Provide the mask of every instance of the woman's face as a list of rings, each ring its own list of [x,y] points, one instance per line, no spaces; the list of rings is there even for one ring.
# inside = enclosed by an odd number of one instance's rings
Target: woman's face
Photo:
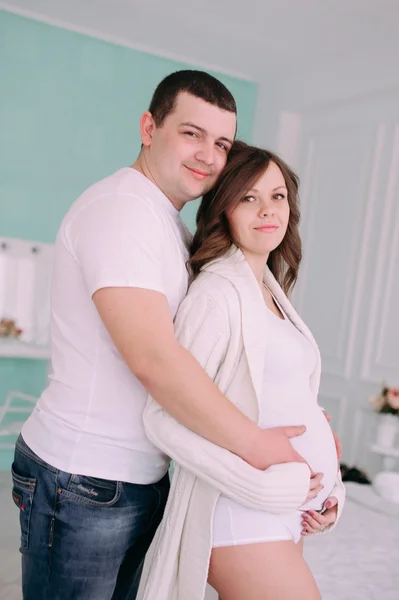
[[[267,259],[271,251],[275,250],[283,240],[287,229],[290,212],[286,184],[282,172],[274,162],[270,162],[266,171],[260,176],[251,189],[247,191],[236,207],[226,213],[233,237],[234,242],[247,255],[262,257]]]

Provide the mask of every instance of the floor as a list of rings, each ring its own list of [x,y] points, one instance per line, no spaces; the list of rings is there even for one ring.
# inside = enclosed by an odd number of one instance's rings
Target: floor
[[[21,600],[22,596],[20,586],[20,567],[18,547],[19,536],[18,512],[11,499],[11,479],[8,473],[0,473],[0,600]]]
[[[369,486],[365,488],[356,484],[349,484],[347,501],[341,523],[337,530],[327,536],[318,536],[306,540],[305,555],[319,585],[323,600],[397,600],[399,587],[399,505],[390,505],[382,506]],[[18,549],[19,528],[18,521],[18,512],[10,499],[11,483],[8,473],[0,473],[0,600],[21,600],[20,577],[20,561]],[[215,596],[209,589],[205,600],[214,600]]]

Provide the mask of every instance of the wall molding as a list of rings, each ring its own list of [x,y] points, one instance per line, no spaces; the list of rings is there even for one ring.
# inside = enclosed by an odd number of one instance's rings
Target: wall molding
[[[381,166],[382,156],[386,133],[386,129],[385,125],[381,125],[377,128],[375,148],[373,156],[371,175],[369,183],[369,192],[367,196],[366,213],[364,223],[363,234],[360,238],[357,267],[357,275],[353,292],[351,313],[352,317],[349,321],[349,330],[346,348],[345,375],[348,379],[352,368],[355,352],[356,335],[358,330],[358,325],[360,314],[360,308],[365,288],[366,274],[368,266],[367,255],[367,251],[371,237],[373,222],[373,214],[377,199],[378,182]],[[355,263],[353,272],[356,272]]]
[[[359,326],[360,306],[362,302],[368,265],[368,250],[372,233],[372,222],[377,196],[381,166],[386,136],[386,125],[378,124],[372,134],[372,150],[365,159],[362,169],[359,189],[356,200],[356,217],[348,257],[346,276],[343,285],[345,292],[338,325],[336,343],[330,351],[323,354],[324,371],[328,374],[349,379],[354,365],[356,340]],[[313,131],[310,127],[307,132],[305,123],[304,139],[302,141],[304,148],[304,175],[301,195],[304,226],[302,232],[305,259],[301,268],[300,283],[294,297],[299,312],[303,312],[308,284],[307,256],[314,252],[314,229],[316,225],[313,208],[317,201],[318,176],[313,164],[313,158],[318,153],[318,137],[323,134],[322,130]]]
[[[311,194],[312,182],[311,178],[313,173],[314,161],[314,154],[315,146],[313,138],[309,138],[306,142],[305,160],[303,170],[304,174],[302,178],[301,201],[301,217],[304,227],[300,229],[300,234],[303,241],[303,252],[305,259],[301,264],[300,277],[300,284],[295,287],[295,292],[293,298],[295,302],[297,310],[301,315],[304,309],[304,301],[306,289],[306,283],[308,279],[308,263],[306,259],[307,251],[311,248],[313,241],[312,233],[314,230],[314,214],[311,210],[314,200]]]
[[[364,381],[368,381],[376,383],[380,383],[380,377],[378,373],[373,373],[373,366],[383,368],[389,368],[389,365],[383,365],[379,364],[377,355],[381,353],[382,340],[381,336],[386,326],[384,313],[387,307],[387,302],[383,300],[383,310],[379,311],[381,304],[381,291],[383,287],[384,278],[386,278],[386,260],[390,243],[392,243],[393,249],[397,246],[399,238],[399,230],[397,226],[395,227],[396,238],[391,240],[389,234],[392,222],[392,214],[396,199],[395,195],[397,180],[397,171],[399,167],[399,126],[396,126],[391,153],[392,157],[389,170],[387,190],[380,236],[380,240],[377,255],[376,275],[371,298],[370,319],[370,324],[366,339],[361,376]],[[388,281],[393,281],[393,275],[394,261],[391,261],[388,274]],[[378,352],[375,351],[378,345]],[[383,322],[381,325],[381,318]]]
[[[392,363],[383,364],[382,359],[384,336],[388,326],[388,310],[392,298],[395,273],[397,269],[397,263],[394,259],[399,256],[399,224],[398,219],[399,215],[397,205],[394,211],[397,200],[397,191],[399,163],[399,125],[395,129],[395,139],[393,153],[394,156],[391,171],[389,175],[389,184],[387,198],[387,211],[391,216],[391,223],[393,214],[394,229],[392,233],[390,250],[388,254],[392,259],[386,262],[387,266],[385,293],[381,301],[382,310],[381,311],[381,319],[380,326],[378,330],[379,334],[376,340],[375,362],[377,366],[394,368],[396,363]]]

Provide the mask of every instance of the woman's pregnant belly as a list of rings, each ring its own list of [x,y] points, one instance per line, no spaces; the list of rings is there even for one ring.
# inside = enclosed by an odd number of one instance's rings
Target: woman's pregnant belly
[[[301,436],[291,438],[291,442],[296,451],[306,460],[314,473],[323,473],[323,477],[322,482],[323,488],[316,498],[307,503],[303,508],[317,510],[321,509],[324,502],[330,495],[335,483],[338,472],[338,460],[335,443],[331,428],[321,408],[317,404],[306,416],[304,424],[307,428],[306,432]]]
[[[281,402],[276,402],[274,411],[269,403],[265,416],[260,422],[260,426],[265,428],[288,425],[306,425],[307,429],[303,435],[291,438],[291,442],[296,451],[306,460],[314,473],[323,473],[323,489],[318,496],[292,513],[279,515],[269,513],[265,511],[250,509],[222,495],[218,500],[215,510],[213,524],[213,547],[265,542],[290,539],[297,543],[301,537],[302,525],[302,510],[320,510],[324,502],[330,495],[336,480],[338,467],[338,462],[334,440],[331,429],[322,411],[310,394],[306,403],[287,410],[287,406],[280,397]]]
[[[282,411],[281,403],[278,410],[269,409],[261,423],[262,428],[293,425],[305,425],[307,429],[304,434],[291,438],[292,446],[306,461],[315,474],[319,473],[323,474],[322,484],[323,488],[316,497],[301,508],[307,509],[320,510],[324,502],[330,495],[336,481],[338,470],[338,461],[334,439],[331,428],[323,412],[314,399],[313,401],[301,406],[296,410]]]

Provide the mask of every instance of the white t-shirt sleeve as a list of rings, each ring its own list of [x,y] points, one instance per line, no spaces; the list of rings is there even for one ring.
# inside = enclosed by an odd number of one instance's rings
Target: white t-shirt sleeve
[[[65,230],[68,246],[74,257],[80,266],[91,297],[98,289],[106,287],[135,287],[164,292],[162,273],[162,259],[164,234],[163,223],[143,199],[130,195],[108,195],[93,201],[78,212]]]

